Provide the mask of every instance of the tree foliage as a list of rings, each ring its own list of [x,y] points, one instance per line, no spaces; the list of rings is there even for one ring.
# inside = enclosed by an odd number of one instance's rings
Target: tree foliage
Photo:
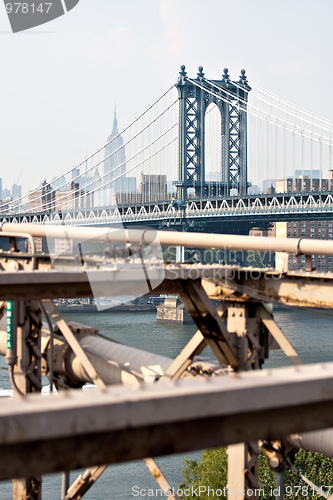
[[[182,469],[184,479],[179,489],[186,490],[190,495],[183,496],[183,499],[190,500],[200,498],[200,500],[210,500],[213,498],[227,498],[226,492],[227,480],[227,457],[226,448],[215,448],[217,449],[206,450],[201,453],[201,461],[185,459],[185,464]],[[317,453],[303,450],[299,450],[296,454],[294,463],[296,468],[318,487],[322,487],[323,489],[333,495],[333,460]],[[321,497],[293,471],[288,470],[285,475],[285,498],[295,499],[300,498],[301,500],[320,499]],[[276,476],[271,470],[262,451],[259,456],[259,483],[264,493],[259,496],[264,500],[275,500],[274,492]],[[220,490],[220,494],[213,497],[211,492],[208,494],[208,487],[215,491]],[[197,493],[199,486],[206,486],[206,492],[201,492],[199,497]]]

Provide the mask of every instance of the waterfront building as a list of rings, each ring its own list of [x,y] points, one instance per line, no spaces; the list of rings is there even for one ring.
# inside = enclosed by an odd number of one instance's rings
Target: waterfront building
[[[299,238],[316,239],[329,240],[333,240],[333,219],[329,220],[311,220],[287,222],[276,222],[276,237]],[[312,257],[312,267],[320,272],[333,272],[332,260],[332,256],[316,255]],[[305,268],[305,256],[301,256],[289,255],[288,262],[288,270],[297,270]]]
[[[271,223],[270,228],[266,230],[254,229],[250,232],[251,235],[260,236],[272,236],[288,238],[301,238],[331,240],[333,239],[333,218],[330,220],[305,220],[286,222],[281,222]],[[319,170],[307,171],[296,170],[294,177],[289,177],[275,181],[275,190],[276,194],[283,193],[333,191],[333,171],[330,171],[328,178],[321,178]],[[333,271],[332,256],[325,256],[317,255],[312,257],[312,267],[321,272]],[[305,268],[305,256],[299,256],[289,255],[288,260],[288,270],[299,270]],[[279,261],[283,254],[277,254],[276,261],[276,266],[279,268],[285,264]]]

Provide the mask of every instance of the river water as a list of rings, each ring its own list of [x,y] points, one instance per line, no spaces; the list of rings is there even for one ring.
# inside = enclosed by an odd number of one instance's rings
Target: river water
[[[196,329],[194,325],[162,324],[156,323],[156,313],[142,313],[136,314],[116,313],[110,314],[104,313],[78,314],[63,315],[68,319],[96,327],[104,335],[130,346],[174,358],[191,337]],[[289,339],[305,363],[324,361],[333,361],[333,313],[316,310],[306,310],[291,308],[279,308],[274,311],[275,319]],[[132,488],[136,486],[142,488],[155,489],[157,485],[148,471],[143,461],[138,461],[124,464],[109,466],[97,482],[84,497],[91,500],[106,500],[110,499],[129,500],[135,498],[132,494]],[[182,480],[181,468],[184,462],[184,454],[156,459],[166,477],[172,486],[177,487]],[[43,477],[43,500],[60,500],[61,494],[61,476],[57,474]],[[271,352],[270,359],[265,363],[265,367],[288,366],[289,362],[280,350]],[[8,394],[10,386],[4,360],[0,358],[0,395]],[[0,486],[0,500],[9,500],[12,496],[11,482],[2,482]],[[72,482],[81,471],[75,471],[70,474]],[[185,455],[194,458],[199,458],[200,452]],[[138,498],[156,498],[149,496],[141,496]]]

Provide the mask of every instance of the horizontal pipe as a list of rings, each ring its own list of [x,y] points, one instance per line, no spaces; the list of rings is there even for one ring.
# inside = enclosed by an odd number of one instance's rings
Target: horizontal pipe
[[[85,335],[78,339],[81,346],[96,369],[99,375],[107,385],[116,384],[130,385],[139,383],[140,381],[151,382],[163,375],[172,362],[172,359],[144,351],[93,335]],[[91,382],[86,373],[80,361],[72,350],[66,361],[66,367],[68,367],[67,375],[71,375],[80,381]]]
[[[173,359],[128,346],[96,335],[83,333],[78,335],[77,339],[102,380],[107,385],[121,384],[126,385],[138,385],[142,382],[151,383],[163,376],[173,361]],[[68,348],[68,344],[60,337],[55,334],[54,345],[54,372],[60,375],[65,375],[72,383],[93,383],[84,369],[79,359],[72,350]],[[217,372],[221,373],[221,368],[217,361],[196,357],[194,363],[196,369],[192,372],[186,371],[183,376],[195,376],[199,367],[205,373]],[[46,355],[50,364],[49,330],[43,325],[41,339],[41,352]],[[6,322],[6,314],[0,319],[0,355],[6,356],[6,342],[7,334],[4,330]]]
[[[297,449],[302,448],[306,450],[316,452],[325,455],[325,456],[333,458],[333,429],[331,428],[329,429],[321,430],[305,433],[293,434],[285,438],[286,443],[291,446]]]
[[[298,255],[310,255],[314,254],[327,255],[333,255],[333,241],[325,240],[282,238],[214,234],[190,233],[183,232],[125,229],[63,226],[59,226],[36,224],[24,224],[2,223],[1,230],[6,233],[29,233],[34,237],[47,238],[102,241],[109,243],[124,243],[169,246],[180,246],[196,248],[209,248],[225,250],[244,250],[282,252],[294,253]]]
[[[88,335],[82,334],[77,337],[79,342],[101,378],[108,385],[119,384],[128,385],[139,384],[141,381],[150,382],[154,381],[156,377],[162,376],[173,360],[170,358],[150,353],[93,335]],[[54,370],[58,375],[63,374],[75,383],[81,382],[86,383],[92,383],[91,379],[85,371],[81,363],[72,350],[68,350],[65,342],[56,337],[55,341]],[[48,330],[42,329],[41,350],[45,354],[48,349],[49,336]],[[0,329],[0,355],[6,356],[6,332]],[[3,327],[3,317],[0,323],[0,328]]]

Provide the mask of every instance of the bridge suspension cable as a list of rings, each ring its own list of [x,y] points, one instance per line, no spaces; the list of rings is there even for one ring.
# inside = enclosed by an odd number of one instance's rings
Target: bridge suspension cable
[[[93,189],[89,190],[89,195],[95,193],[104,189],[128,173],[133,171],[158,154],[177,140],[177,136],[170,140],[153,153],[143,159],[130,168],[124,173],[119,174],[100,185],[95,186]],[[87,196],[87,193],[80,193],[81,189],[77,188],[73,192],[67,193],[57,199],[57,209],[65,207],[72,201],[78,202],[77,201]],[[126,160],[127,162],[132,160],[137,157],[159,141],[160,139],[164,137],[178,125],[175,124],[145,147],[134,155]],[[37,210],[43,211],[51,209],[55,202],[51,200],[34,208]],[[123,162],[110,171],[98,177],[98,182],[104,179],[121,168],[126,162]],[[87,188],[94,185],[97,181],[93,180],[84,186]],[[75,196],[77,192],[80,195]],[[99,163],[105,162],[103,160]],[[73,197],[74,194],[74,201]]]
[[[107,143],[68,171],[52,180],[48,185],[49,189],[44,191],[40,188],[33,190],[29,194],[16,199],[10,204],[16,212],[29,211],[29,204],[33,206],[33,211],[49,209],[54,203],[51,198],[57,194],[57,208],[62,207],[68,203],[75,194],[75,199],[81,199],[106,187],[122,177],[126,177],[126,173],[133,172],[139,166],[144,167],[146,162],[165,149],[166,145],[159,147],[157,152],[140,161],[140,154],[142,154],[163,138],[178,124],[177,109],[176,105],[178,101],[172,93],[175,87],[170,87],[164,94],[144,111],[140,116],[119,132],[113,135]],[[95,185],[93,190],[77,196],[80,189],[76,188],[67,194],[61,194],[62,190],[67,187],[69,183],[78,184],[80,182],[84,189]],[[88,174],[92,173],[103,164],[105,173],[88,179]],[[0,213],[4,214],[8,212],[8,203],[1,203],[0,208]],[[132,149],[132,154],[123,161],[119,160],[126,148],[126,152]],[[76,172],[78,167],[83,165],[86,164],[86,170],[80,173]],[[158,121],[172,125],[167,128],[158,126]],[[136,165],[126,166],[135,158],[139,159]],[[123,172],[116,176],[114,173],[122,168]],[[104,157],[100,158],[102,151],[105,151]],[[70,181],[65,177],[72,174]],[[168,145],[173,144],[174,140],[168,142]],[[167,99],[172,102],[164,103]],[[125,142],[121,140],[125,135]],[[111,165],[106,166],[108,160]],[[158,134],[159,130],[163,131]]]
[[[205,89],[205,91],[211,94],[229,104],[232,104],[242,110],[246,112],[250,113],[254,116],[260,119],[265,119],[258,114],[263,113],[284,123],[290,126],[295,127],[301,131],[300,134],[305,132],[309,134],[308,138],[315,136],[325,141],[325,143],[329,144],[333,143],[332,138],[323,135],[295,124],[291,123],[290,121],[284,120],[276,115],[274,115],[263,108],[256,106],[249,101],[242,99],[241,96],[237,96],[237,102],[233,104],[232,99],[235,99],[235,95],[230,92],[226,89],[219,87],[213,82],[206,79],[207,82],[216,88],[221,92],[221,90],[229,96],[230,96],[231,100],[226,99],[215,93],[201,86],[195,80],[187,79],[200,88]],[[285,111],[268,101],[261,98],[261,102],[268,104],[268,105],[276,108],[281,111]],[[235,86],[242,90],[245,88],[235,82]],[[331,129],[324,128],[322,129],[331,132]],[[242,103],[244,107],[240,107],[238,103]],[[307,120],[304,120],[305,122],[313,124],[313,123]],[[257,111],[258,113],[253,113],[253,110]],[[269,121],[273,124],[272,120]]]
[[[252,99],[254,97],[262,102],[274,108],[291,116],[293,119],[298,118],[304,122],[317,127],[330,133],[333,131],[333,123],[326,120],[320,118],[310,112],[289,104],[285,101],[269,93],[264,94],[268,98],[264,98],[252,91],[249,95]],[[244,91],[244,87],[236,82],[232,82],[236,87]],[[281,105],[274,104],[270,98],[277,100]],[[315,122],[317,121],[329,125],[328,127]],[[298,114],[294,112],[300,110],[301,110],[303,114]],[[312,120],[305,118],[306,115],[312,118]],[[253,87],[251,88],[255,89],[258,87]],[[252,102],[249,102],[250,107]],[[246,88],[245,91],[248,92]],[[282,105],[285,104],[285,106]]]
[[[253,126],[253,121],[263,120],[267,127],[260,132],[266,136],[266,142],[272,144],[266,146],[266,169],[269,164],[269,157],[273,159],[274,170],[270,177],[279,177],[278,165],[282,163],[283,177],[287,174],[286,160],[288,159],[287,151],[293,151],[291,163],[294,179],[294,187],[296,183],[296,161],[298,162],[303,175],[308,169],[308,164],[310,163],[311,190],[313,183],[313,163],[314,143],[316,146],[319,168],[320,186],[322,186],[322,167],[328,163],[328,169],[332,170],[332,129],[322,124],[325,123],[331,125],[328,121],[322,120],[320,125],[316,119],[312,120],[306,118],[314,116],[309,112],[304,111],[304,115],[292,113],[287,106],[278,105],[271,99],[250,92],[247,100],[210,80],[204,78],[204,82],[209,84],[211,88],[207,88],[202,82],[186,77],[192,84],[218,99],[245,112],[250,120],[249,132],[251,135],[251,128],[255,128],[257,133],[258,128]],[[254,155],[255,142],[263,140],[256,138],[248,141],[251,150],[250,159],[256,157],[255,164],[261,164],[261,181],[265,176],[269,178],[269,174],[262,171],[264,151]],[[301,144],[297,144],[297,160],[295,154],[296,148],[294,138],[292,141],[293,145],[291,148],[288,132],[290,137],[298,136]],[[244,92],[249,91],[244,86],[235,82],[231,83]],[[269,134],[269,127],[275,127],[275,134]],[[270,146],[275,150],[272,157],[269,152]],[[250,164],[249,172],[250,178],[254,172]],[[323,152],[323,146],[328,146],[328,151]],[[283,154],[281,154],[281,144],[283,144]],[[311,148],[311,156],[307,153]]]
[[[116,154],[138,137],[159,118],[163,116],[169,109],[177,103],[175,100],[171,105],[156,118],[143,129],[138,132],[130,139],[125,143],[120,146],[111,153],[105,156],[103,159],[99,160],[86,170],[84,174],[78,175],[72,178],[72,182],[80,179],[85,176],[88,172],[92,172],[96,168],[102,164],[112,156]],[[116,166],[114,169],[113,169],[103,175],[98,177],[98,182],[105,177],[126,164],[126,161]],[[127,161],[137,156],[146,149],[147,149],[158,140],[166,134],[162,134],[162,135],[149,144],[129,159]],[[50,194],[61,190],[61,188],[66,187],[68,183],[65,180],[61,185],[56,187],[47,193]],[[37,199],[38,200],[43,200],[44,195],[42,194],[33,199],[35,203]],[[46,208],[45,202],[40,205],[33,208],[35,209]],[[91,181],[84,185],[87,187],[95,183],[97,181]],[[97,186],[96,190],[101,189],[101,186]],[[112,179],[107,185],[114,181],[116,179]],[[122,176],[126,175],[127,172],[123,172]],[[113,141],[109,141],[107,145],[111,143]],[[168,130],[164,133],[166,133],[170,130]],[[36,193],[36,190],[32,191]],[[90,191],[91,194],[94,191]],[[120,135],[118,133],[117,137]],[[65,195],[68,197],[70,195]],[[1,210],[1,204],[0,207]]]
[[[328,125],[330,130],[333,130],[333,122],[323,118],[318,115],[298,106],[297,106],[282,98],[270,92],[263,88],[258,85],[250,83],[253,89],[266,95],[270,98],[274,99],[290,108],[307,116],[309,116],[313,119],[311,123],[315,120],[316,120],[321,123]]]
[[[177,180],[178,154],[176,129],[178,125],[178,99],[173,85],[137,118],[119,132],[116,124],[106,143],[75,166],[22,197],[0,204],[0,215],[4,216],[8,213],[22,213],[88,208],[90,203],[96,207],[113,205],[152,202],[171,198],[173,190],[172,183]],[[266,180],[293,178],[293,190],[300,178],[310,178],[311,191],[316,179],[316,189],[322,189],[326,167],[332,172],[333,123],[294,105],[257,86],[253,86],[251,91],[241,82],[230,81],[235,92],[207,78],[193,79],[183,76],[185,80],[209,94],[229,106],[230,114],[237,110],[233,117],[237,128],[237,112],[245,112],[248,122],[248,176],[253,186],[257,184],[256,189],[260,190]],[[222,159],[221,133],[215,133],[210,138],[206,148],[211,156],[210,168],[217,179],[222,180],[214,170],[221,169]],[[214,121],[205,129],[211,133]],[[214,124],[221,131],[221,119]],[[201,181],[208,185],[209,175]],[[205,111],[205,116],[213,110],[212,106]],[[193,116],[197,113],[193,107]],[[237,88],[241,91],[238,96]]]

